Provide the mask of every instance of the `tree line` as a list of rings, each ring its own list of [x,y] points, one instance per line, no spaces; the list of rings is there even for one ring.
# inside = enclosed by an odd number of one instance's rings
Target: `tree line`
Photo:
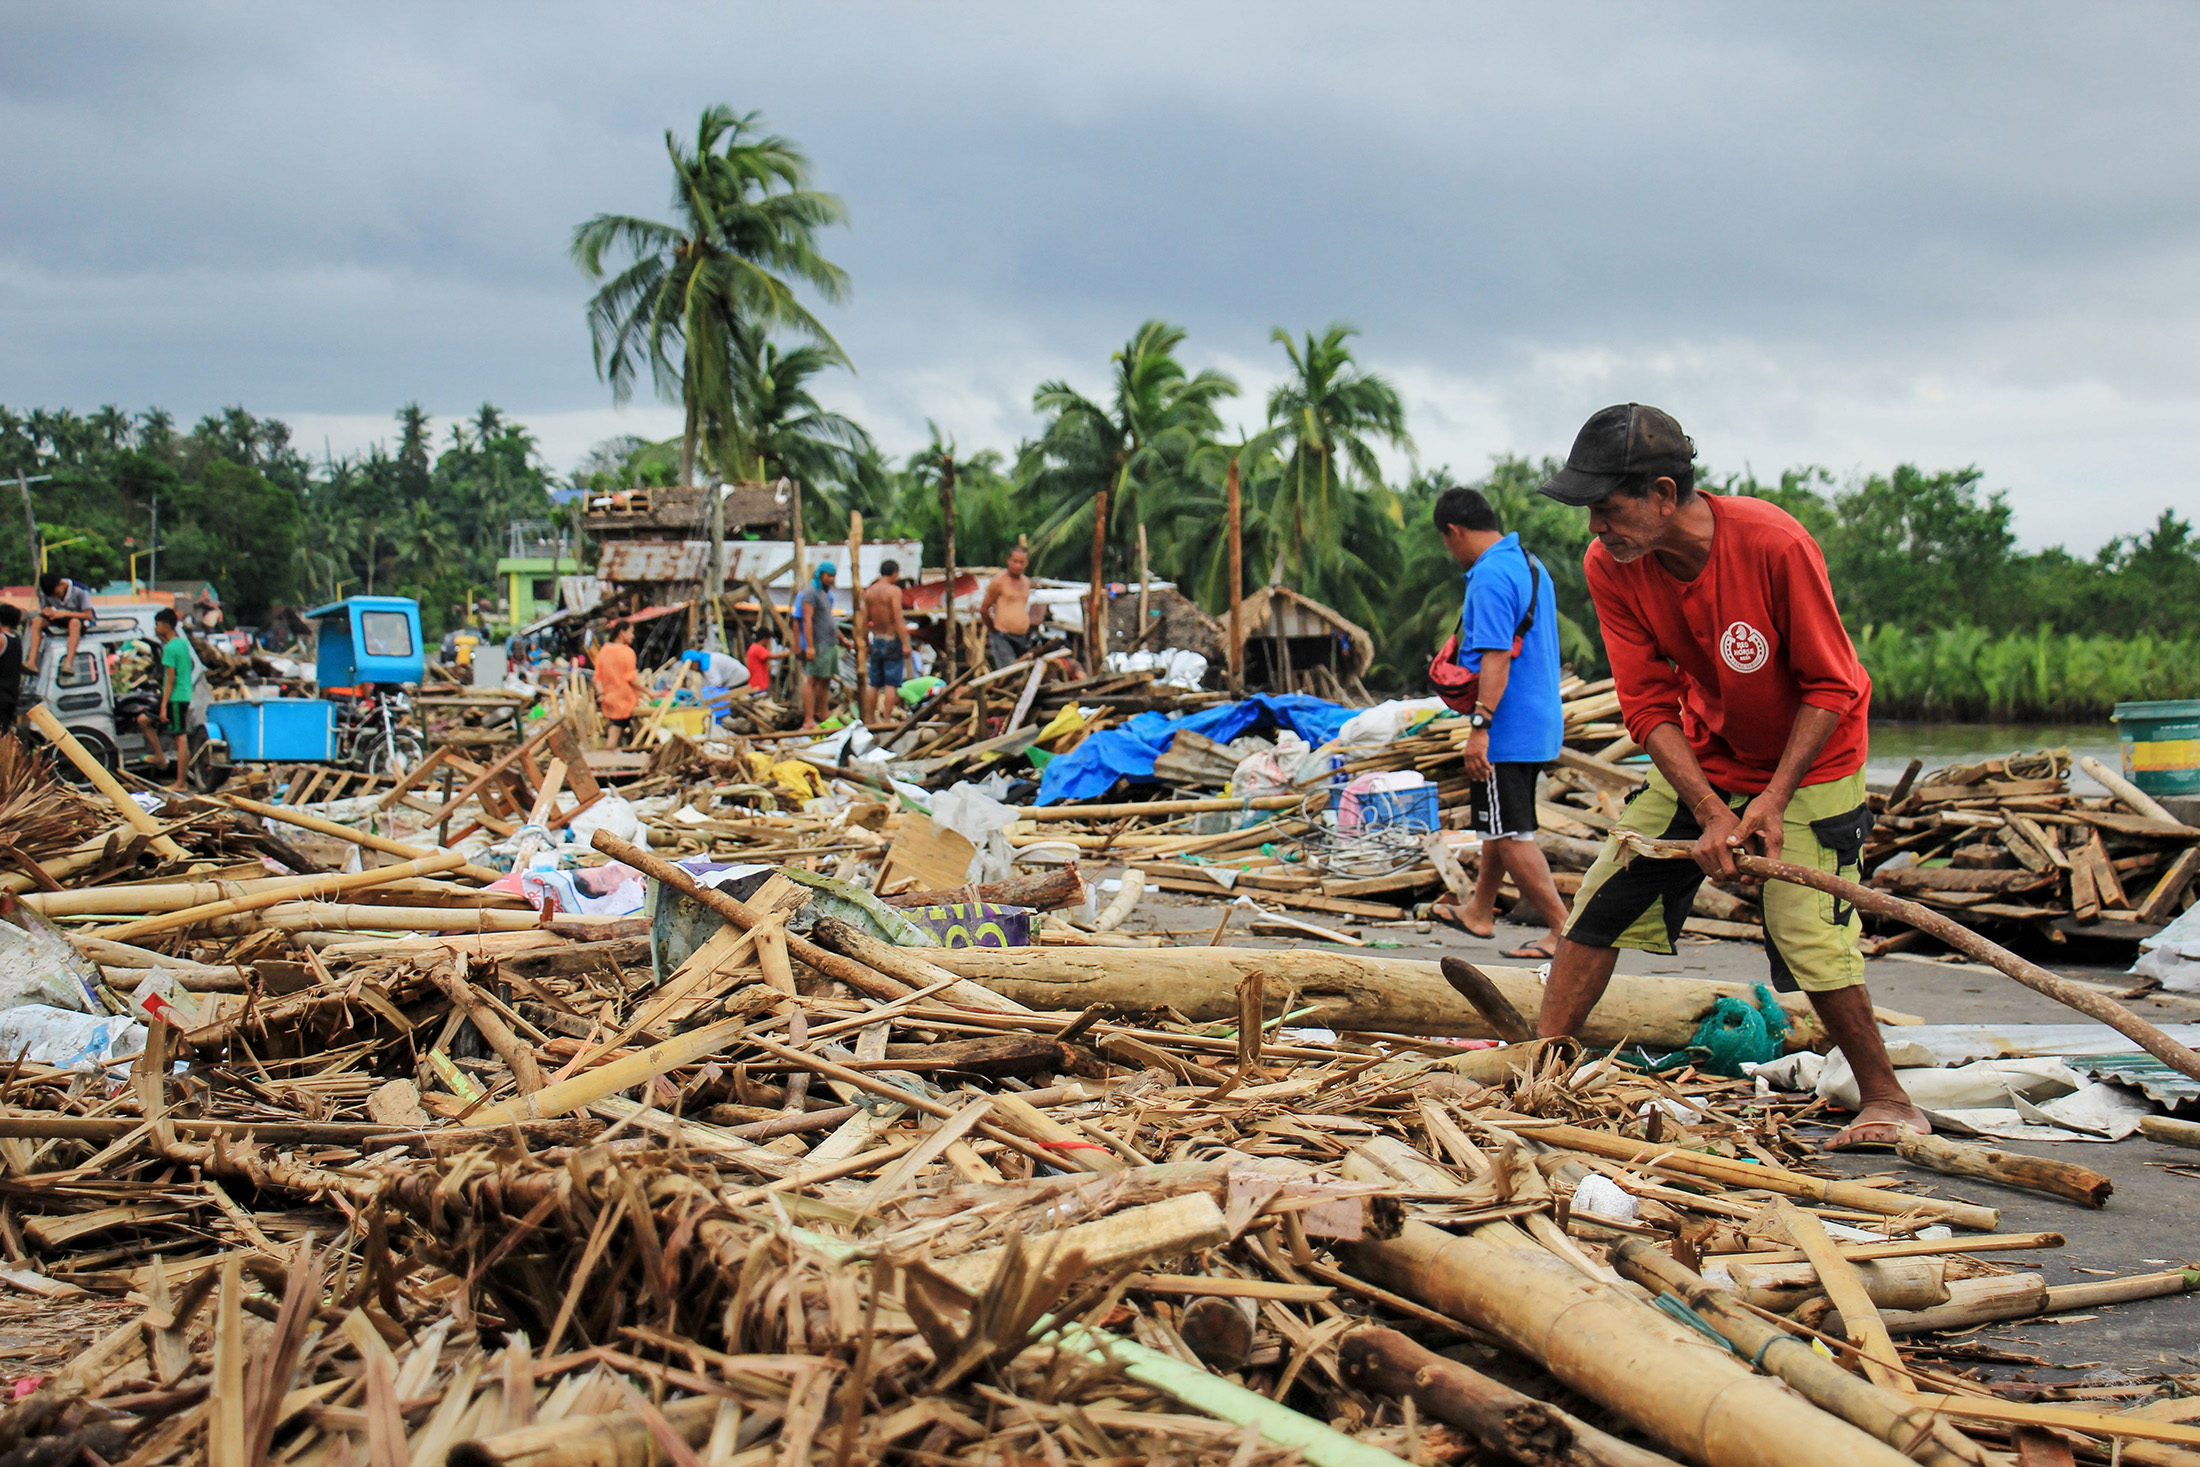
[[[816,394],[848,356],[802,296],[839,302],[850,281],[825,254],[823,232],[848,222],[844,202],[813,187],[807,155],[752,114],[711,107],[688,140],[666,132],[670,218],[598,214],[572,231],[570,255],[595,290],[583,308],[596,369],[620,402],[642,387],[682,410],[682,434],[659,444],[631,437],[601,443],[563,484],[544,467],[527,430],[490,406],[437,434],[417,405],[399,409],[396,449],[313,463],[281,423],[233,407],[181,434],[166,413],[0,412],[0,472],[53,473],[36,495],[55,565],[91,581],[115,577],[161,503],[161,577],[208,576],[248,618],[275,604],[374,589],[418,596],[431,626],[488,584],[509,520],[552,518],[558,492],[719,481],[792,481],[812,540],[838,540],[855,512],[871,537],[922,538],[927,565],[944,562],[950,482],[959,562],[998,565],[1023,540],[1040,575],[1087,577],[1098,518],[1107,579],[1134,579],[1141,530],[1152,570],[1218,614],[1228,604],[1227,487],[1239,478],[1246,589],[1278,580],[1336,608],[1376,637],[1372,686],[1409,689],[1458,610],[1459,575],[1428,526],[1435,497],[1464,479],[1418,464],[1400,393],[1358,359],[1348,324],[1271,332],[1280,370],[1254,431],[1227,432],[1222,410],[1242,393],[1230,375],[1191,360],[1183,327],[1149,319],[1109,356],[1099,391],[1054,379],[1033,387],[1034,435],[1014,447],[961,445],[935,428],[916,451],[895,457]],[[1933,717],[2095,717],[2118,699],[2200,696],[2200,541],[2174,512],[2087,555],[2017,549],[2005,494],[1985,491],[1976,467],[1932,472],[1906,465],[1847,484],[1807,467],[1767,484],[1745,475],[1700,480],[1711,492],[1764,496],[1795,513],[1823,545],[1844,612],[1877,685],[1878,712]],[[1552,572],[1566,657],[1587,676],[1604,666],[1582,570],[1587,518],[1536,493],[1553,462],[1504,456],[1473,482]],[[24,579],[22,538],[0,533],[0,573]]]

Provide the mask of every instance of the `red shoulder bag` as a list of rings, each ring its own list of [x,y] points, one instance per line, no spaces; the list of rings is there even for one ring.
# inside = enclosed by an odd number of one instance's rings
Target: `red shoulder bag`
[[[1467,669],[1458,660],[1465,627],[1466,606],[1463,598],[1459,628],[1447,639],[1429,664],[1427,678],[1435,694],[1452,710],[1461,713],[1472,713],[1479,702],[1479,672]],[[1516,659],[1522,650],[1526,634],[1533,626],[1542,573],[1540,564],[1531,554],[1528,558],[1531,570],[1531,591],[1526,611],[1516,628],[1512,642],[1512,654]]]

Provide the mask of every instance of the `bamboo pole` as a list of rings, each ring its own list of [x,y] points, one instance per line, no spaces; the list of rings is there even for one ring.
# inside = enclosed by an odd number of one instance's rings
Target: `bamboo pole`
[[[1737,852],[1733,857],[1741,873],[1767,880],[1782,880],[1829,893],[1861,910],[1903,922],[1989,965],[2018,982],[2115,1029],[2150,1054],[2187,1077],[2200,1081],[2200,1055],[2107,996],[2079,987],[1999,946],[1984,936],[1928,908],[1811,868]],[[1692,859],[1690,846],[1656,842],[1622,833],[1627,845],[1655,859]]]
[[[1886,1191],[1860,1183],[1814,1177],[1768,1165],[1749,1163],[1569,1125],[1515,1116],[1486,1116],[1490,1123],[1518,1131],[1540,1142],[1624,1162],[1649,1164],[1734,1187],[1760,1189],[1832,1206],[1893,1216],[1922,1211],[1983,1232],[1994,1232],[1999,1225],[1999,1211],[1959,1202]]]
[[[1496,1224],[1458,1238],[1416,1220],[1395,1239],[1342,1246],[1354,1272],[1500,1337],[1576,1391],[1597,1401],[1682,1455],[1714,1467],[1904,1467],[1910,1459],[1856,1427],[1819,1409],[1724,1351],[1704,1347],[1699,1335],[1605,1286],[1591,1283],[1539,1248],[1501,1246]]]
[[[1769,1322],[1670,1257],[1662,1248],[1639,1239],[1619,1243],[1613,1261],[1620,1272],[1655,1292],[1670,1292],[1680,1298],[1733,1346],[1737,1353],[1785,1382],[1810,1401],[1928,1467],[1969,1467],[1986,1459],[1976,1446],[1945,1428],[1933,1415],[1907,1398],[1856,1377],[1810,1347],[1810,1342]]]
[[[763,920],[763,914],[723,892],[702,885],[682,868],[599,829],[591,840],[595,848],[705,905],[746,932]],[[859,963],[790,934],[785,939],[790,954],[824,976],[843,982],[872,998],[891,1000],[908,996],[914,990]]]
[[[45,703],[32,705],[27,716],[33,727],[59,750],[99,792],[116,812],[136,831],[150,837],[152,848],[159,854],[171,860],[189,860],[189,854],[162,830],[161,824],[139,807],[114,777],[55,716]]]
[[[1263,796],[1251,800],[1214,797],[1136,802],[1034,807],[1020,812],[1020,818],[1031,820],[1110,820],[1219,811],[1293,809],[1306,803],[1304,796]]]
[[[2148,1116],[2140,1120],[2141,1135],[2159,1143],[2195,1149],[2200,1149],[2200,1122],[2181,1120],[2169,1117]]]
[[[302,933],[323,932],[506,933],[532,933],[543,929],[537,912],[492,908],[453,908],[287,901],[260,912],[258,925]]]
[[[450,851],[398,865],[349,874],[321,874],[284,879],[259,892],[145,918],[100,931],[97,935],[117,942],[187,926],[226,916],[260,910],[295,900],[325,897],[443,871],[465,864],[465,858],[458,852]]]
[[[1614,1438],[1545,1402],[1524,1395],[1468,1367],[1426,1349],[1398,1331],[1371,1325],[1352,1330],[1339,1341],[1339,1362],[1348,1379],[1384,1394],[1410,1399],[1426,1414],[1472,1434],[1495,1454],[1507,1460],[1567,1467],[1678,1467],[1669,1458]]]
[[[438,849],[410,844],[344,825],[317,815],[287,807],[267,804],[236,795],[210,796],[220,804],[377,851],[407,859],[420,859],[434,855]],[[501,879],[505,873],[467,863],[457,868],[460,874],[486,885]]]

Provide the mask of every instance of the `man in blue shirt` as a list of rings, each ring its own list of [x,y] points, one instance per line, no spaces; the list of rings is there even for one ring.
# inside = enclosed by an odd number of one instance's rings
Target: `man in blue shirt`
[[[1494,936],[1496,901],[1502,879],[1509,874],[1527,905],[1554,931],[1563,929],[1567,913],[1537,842],[1536,785],[1540,771],[1559,757],[1563,731],[1557,615],[1550,576],[1513,534],[1503,533],[1491,505],[1473,488],[1452,488],[1441,494],[1434,508],[1434,524],[1452,558],[1467,571],[1458,660],[1479,674],[1479,691],[1463,756],[1470,782],[1473,824],[1483,837],[1476,888],[1469,906],[1457,918],[1471,935]],[[1501,954],[1514,960],[1547,961],[1555,956],[1555,940],[1548,934]]]

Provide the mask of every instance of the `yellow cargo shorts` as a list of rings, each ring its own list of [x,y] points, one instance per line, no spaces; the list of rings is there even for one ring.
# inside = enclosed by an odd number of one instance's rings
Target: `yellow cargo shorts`
[[[1692,859],[1658,860],[1631,854],[1615,837],[1608,840],[1577,893],[1565,935],[1579,944],[1671,954],[1704,874]],[[1761,898],[1773,987],[1787,991],[1828,991],[1864,982],[1860,918],[1853,907],[1826,893],[1784,882],[1767,882]],[[1798,789],[1785,811],[1781,859],[1860,881],[1860,855],[1872,824],[1862,770],[1848,776]],[[1652,770],[1645,787],[1632,797],[1618,827],[1658,840],[1694,843],[1703,831],[1662,774]],[[1714,789],[1738,813],[1753,796]]]

